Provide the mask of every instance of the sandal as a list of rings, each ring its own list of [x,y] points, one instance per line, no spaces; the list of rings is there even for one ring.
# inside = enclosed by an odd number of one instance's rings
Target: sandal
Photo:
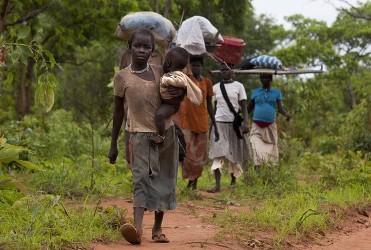
[[[220,192],[220,188],[216,187],[214,187],[212,188],[207,190],[208,193],[215,193]]]
[[[124,238],[130,243],[134,245],[140,244],[141,242],[141,235],[140,230],[137,229],[134,225],[127,223],[125,223],[120,229],[120,231]]]
[[[153,239],[155,243],[168,243],[170,242],[168,238],[164,235],[166,234],[161,234],[159,235],[153,235],[152,237],[152,241]]]

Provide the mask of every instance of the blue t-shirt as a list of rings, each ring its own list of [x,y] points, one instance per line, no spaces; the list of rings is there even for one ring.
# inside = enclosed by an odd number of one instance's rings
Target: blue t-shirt
[[[272,123],[275,121],[276,113],[277,101],[281,101],[282,99],[282,95],[280,91],[276,89],[272,88],[270,88],[267,92],[261,87],[253,90],[251,96],[251,101],[252,99],[255,103],[253,115],[253,120],[255,121],[259,121]]]

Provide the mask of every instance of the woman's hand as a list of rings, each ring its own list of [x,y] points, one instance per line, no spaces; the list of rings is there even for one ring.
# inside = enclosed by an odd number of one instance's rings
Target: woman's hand
[[[118,155],[118,151],[117,147],[112,147],[112,145],[109,151],[108,156],[108,157],[110,161],[111,164],[115,164],[116,162],[117,157]]]
[[[216,143],[219,139],[219,133],[217,128],[215,125],[214,134],[215,138],[214,140]]]
[[[211,136],[211,132],[214,131],[214,140],[215,142],[219,140],[219,134],[216,124],[214,124],[210,123],[209,130],[209,140]],[[212,130],[212,127],[214,127],[214,130]]]
[[[242,126],[242,133],[244,134],[249,133],[249,127],[248,123],[243,123]]]

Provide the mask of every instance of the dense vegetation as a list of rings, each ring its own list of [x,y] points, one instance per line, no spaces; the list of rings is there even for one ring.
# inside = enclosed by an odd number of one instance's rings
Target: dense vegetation
[[[336,20],[330,27],[323,22],[305,18],[299,15],[288,17],[292,26],[288,31],[266,16],[256,16],[249,0],[238,0],[232,5],[225,0],[130,1],[126,0],[64,1],[18,1],[2,0],[0,20],[0,54],[7,57],[6,61],[0,60],[0,202],[0,248],[13,249],[23,246],[27,249],[75,247],[85,246],[95,239],[110,241],[120,237],[117,228],[126,218],[126,212],[114,207],[104,210],[99,208],[100,201],[108,196],[131,196],[131,175],[121,154],[116,165],[110,165],[106,157],[109,145],[113,104],[111,81],[126,43],[116,38],[114,32],[121,17],[130,11],[149,10],[161,13],[174,22],[176,29],[181,20],[197,14],[206,17],[225,35],[238,36],[246,41],[244,57],[265,54],[276,55],[288,66],[309,67],[324,65],[326,72],[310,77],[274,77],[274,83],[283,93],[285,106],[294,118],[288,123],[279,117],[281,162],[276,169],[263,169],[259,174],[246,167],[243,183],[228,194],[222,193],[219,200],[249,205],[253,213],[236,213],[226,210],[218,216],[208,218],[216,223],[233,226],[222,227],[239,240],[247,240],[260,230],[273,230],[276,236],[271,240],[281,245],[287,237],[321,233],[334,227],[341,219],[341,211],[351,206],[366,208],[371,206],[371,94],[370,47],[371,27],[370,23],[371,3],[367,2],[340,11]],[[248,93],[259,84],[257,77],[238,75],[238,79],[244,84]],[[179,180],[180,199],[185,202],[199,197],[184,191],[184,182]],[[212,179],[206,168],[200,184],[201,189],[208,187]],[[205,65],[206,70],[217,67],[211,59]],[[330,209],[337,210],[337,216],[331,216]],[[255,228],[247,234],[243,228]],[[121,152],[123,152],[123,138],[121,138]]]

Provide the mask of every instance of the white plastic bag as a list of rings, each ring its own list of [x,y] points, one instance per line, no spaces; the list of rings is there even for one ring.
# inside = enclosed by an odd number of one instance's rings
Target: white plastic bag
[[[155,37],[156,43],[161,45],[165,47],[171,42],[175,42],[176,38],[176,31],[171,21],[165,18],[161,15],[157,13],[148,11],[143,11],[141,12],[136,12],[130,13],[124,16],[121,20],[116,30],[116,33],[118,37],[125,40],[129,39],[133,31],[139,28],[146,28],[152,31]]]
[[[217,29],[213,26],[209,20],[201,16],[194,16],[183,21],[178,31],[177,36],[176,44],[177,46],[185,48],[190,54],[195,55],[202,55],[207,52],[206,47],[207,44],[215,44],[218,42],[222,42],[223,40],[222,36],[219,33]]]

